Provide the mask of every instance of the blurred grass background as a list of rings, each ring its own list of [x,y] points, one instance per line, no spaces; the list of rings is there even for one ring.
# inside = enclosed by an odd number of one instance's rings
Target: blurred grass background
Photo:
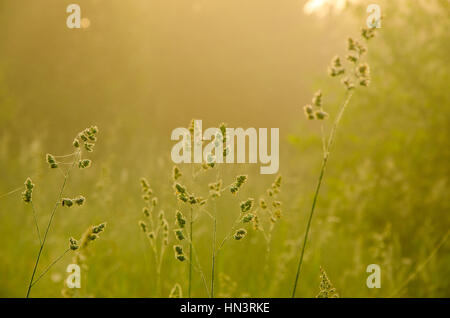
[[[313,92],[321,87],[325,97],[325,107],[333,116],[344,93],[341,86],[326,76],[326,67],[333,56],[345,52],[347,36],[357,36],[359,27],[365,24],[368,1],[357,1],[338,13],[334,11],[322,16],[304,14],[304,1],[236,0],[77,1],[91,25],[87,29],[71,30],[65,26],[67,0],[18,1],[0,1],[0,195],[20,187],[29,175],[36,185],[34,198],[41,228],[45,226],[62,181],[60,172],[47,169],[45,153],[64,154],[71,152],[71,142],[79,130],[96,123],[101,130],[91,169],[74,173],[65,192],[87,196],[86,206],[75,210],[58,209],[41,262],[41,269],[65,250],[69,236],[79,237],[89,225],[107,221],[107,230],[94,245],[87,276],[83,276],[80,296],[109,297],[166,297],[176,282],[186,291],[187,266],[176,261],[171,250],[165,256],[162,273],[162,294],[155,290],[153,255],[136,223],[142,218],[139,177],[147,177],[172,225],[176,204],[171,188],[170,131],[176,127],[187,126],[191,118],[203,119],[205,128],[227,122],[230,127],[280,127],[283,216],[275,228],[270,255],[265,268],[265,244],[261,234],[253,231],[244,241],[227,244],[217,261],[217,296],[290,297],[299,250],[321,161],[320,133],[316,124],[305,120],[300,107],[309,102]],[[450,47],[449,30],[450,5],[447,0],[424,1],[379,1],[384,19],[380,35],[370,43],[368,59],[372,75],[371,87],[357,92],[340,126],[313,223],[297,295],[310,298],[318,294],[319,266],[323,266],[342,297],[391,297],[418,268],[422,269],[395,296],[418,297],[450,297],[450,247],[448,242],[421,268],[449,228],[449,123],[450,119],[449,66]],[[24,297],[38,248],[30,207],[23,205],[19,192],[0,198],[0,297]],[[249,173],[249,182],[237,198],[223,197],[218,205],[218,239],[226,234],[239,211],[239,202],[250,196],[258,199],[276,176],[260,175],[257,167],[245,165],[224,166],[224,184],[230,184],[236,174]],[[60,297],[69,257],[64,258],[32,291],[32,297]],[[195,244],[208,279],[211,248],[211,220],[202,216],[196,224]],[[382,265],[382,288],[367,289],[365,266],[374,263]],[[211,173],[189,184],[201,193],[215,176]],[[195,272],[192,296],[207,297],[200,278]],[[180,166],[188,176],[190,167]]]

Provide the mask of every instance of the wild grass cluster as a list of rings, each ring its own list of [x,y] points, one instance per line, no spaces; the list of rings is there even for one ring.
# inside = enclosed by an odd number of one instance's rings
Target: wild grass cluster
[[[98,58],[98,39],[94,25],[89,31],[69,36],[77,45],[82,43],[89,58],[76,54],[73,46],[58,44],[68,38],[48,31],[58,42],[39,62],[27,63],[30,42],[29,27],[16,28],[16,39],[0,55],[0,239],[0,296],[7,297],[376,297],[450,297],[449,264],[449,141],[448,46],[449,9],[446,1],[434,0],[426,5],[381,1],[384,27],[355,29],[366,17],[365,6],[355,8],[355,13],[326,17],[289,17],[294,10],[290,1],[279,3],[279,15],[267,12],[269,0],[240,3],[238,13],[245,16],[245,29],[241,23],[221,25],[233,10],[229,1],[221,8],[217,1],[205,4],[205,11],[192,11],[187,1],[178,13],[186,42],[162,27],[167,20],[151,20],[158,27],[152,35],[151,50],[133,36],[155,29],[137,15],[126,15],[134,9],[128,6],[111,30],[130,50],[108,47],[112,57]],[[199,118],[220,128],[213,142],[227,144],[226,127],[280,127],[280,174],[262,175],[254,164],[216,164],[214,150],[199,164],[174,164],[170,159],[169,130],[185,124],[193,136],[197,133],[190,118]],[[381,288],[367,288],[368,264],[377,264],[381,269]],[[217,17],[206,32],[200,15]],[[168,32],[177,38],[177,57],[167,39]],[[264,18],[250,20],[256,25],[248,29],[249,11]],[[170,18],[163,3],[156,10],[161,17]],[[129,30],[134,23],[140,27],[120,37],[117,30]],[[192,51],[192,43],[209,50]],[[16,6],[13,2],[4,5],[5,12]],[[64,73],[71,69],[76,83]],[[97,13],[95,4],[91,4],[91,17]],[[6,17],[0,20],[2,36]],[[193,25],[197,38],[189,37]],[[73,278],[79,268],[81,278]],[[225,10],[206,10],[216,6]],[[230,151],[223,147],[225,158]]]

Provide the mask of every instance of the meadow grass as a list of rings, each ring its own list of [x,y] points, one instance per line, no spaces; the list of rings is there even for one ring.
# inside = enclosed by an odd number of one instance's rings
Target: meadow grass
[[[118,107],[115,120],[110,112],[114,105],[88,102],[83,107],[76,99],[63,108],[64,117],[59,115],[56,103],[43,93],[48,87],[40,80],[34,89],[24,90],[23,82],[18,81],[20,90],[9,94],[4,84],[0,88],[0,120],[3,126],[0,136],[0,166],[4,167],[0,184],[0,236],[2,240],[0,247],[0,297],[24,297],[27,285],[33,297],[77,297],[288,297],[294,295],[298,297],[449,297],[449,234],[448,129],[450,101],[448,91],[448,6],[445,2],[431,1],[437,10],[415,4],[402,11],[394,3],[382,2],[390,19],[382,26],[386,28],[368,54],[372,71],[371,86],[359,91],[360,83],[347,75],[353,67],[341,68],[359,56],[357,51],[350,52],[348,59],[333,59],[329,74],[342,79],[342,83],[319,80],[315,85],[323,90],[304,112],[315,120],[302,120],[283,107],[305,98],[297,87],[305,82],[295,82],[296,88],[279,94],[295,98],[271,100],[266,83],[257,91],[281,117],[285,111],[294,123],[287,121],[281,141],[281,171],[283,175],[283,191],[270,197],[275,176],[261,176],[252,165],[204,167],[200,165],[178,165],[177,179],[168,172],[175,171],[167,155],[169,147],[166,131],[155,124],[160,118],[157,111],[125,111]],[[62,180],[71,166],[75,155],[49,157],[44,165],[45,148],[53,153],[66,153],[73,132],[87,116],[102,126],[102,142],[96,145],[95,165],[81,174],[72,169],[61,195]],[[160,227],[156,254],[149,241],[137,226],[140,218],[150,227],[147,217],[140,214],[143,205],[154,203],[141,199],[138,179],[145,175],[158,198],[153,215],[155,228]],[[63,260],[71,253],[70,263],[82,266],[82,290],[69,289],[65,284],[66,264]],[[14,103],[14,95],[28,95],[41,103],[16,114],[7,112]],[[382,267],[382,288],[368,289],[366,267],[374,263]],[[95,254],[86,241],[95,229],[88,224],[103,224],[106,219],[109,228],[96,243]],[[177,182],[200,203],[191,204],[172,187]],[[194,112],[178,110],[170,118],[170,123],[192,117]],[[238,125],[254,125],[263,115],[234,119]],[[288,62],[284,78],[298,78],[298,70]],[[230,191],[238,182],[236,176],[248,176],[245,183],[234,196]],[[327,43],[310,40],[310,47],[329,53]],[[168,226],[168,246],[164,246],[164,226],[159,218],[160,209]],[[331,144],[327,119],[338,120]],[[208,120],[226,120],[219,109],[216,115],[209,115]],[[277,90],[278,76],[269,81],[271,89]],[[86,228],[78,241],[69,235]],[[282,219],[278,217],[276,201],[282,202]],[[343,117],[343,103],[354,90]],[[94,92],[111,87],[99,83]],[[140,127],[137,119],[142,117],[149,121]],[[12,67],[21,77],[26,70]],[[257,79],[248,77],[253,87],[257,87]],[[127,89],[125,102],[131,105],[130,94]],[[30,272],[34,265],[35,273],[30,286]],[[19,205],[21,190],[26,203]],[[66,119],[66,110],[72,115],[73,122]],[[311,74],[305,74],[306,83],[311,83]],[[318,106],[318,97],[323,95],[323,103]],[[31,181],[18,188],[29,176]],[[178,254],[173,246],[182,246]],[[76,202],[84,202],[81,210]],[[359,73],[369,70],[364,66]]]

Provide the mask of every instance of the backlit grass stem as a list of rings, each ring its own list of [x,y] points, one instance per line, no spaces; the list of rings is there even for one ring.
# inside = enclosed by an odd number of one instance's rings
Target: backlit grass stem
[[[302,247],[300,253],[299,263],[298,264],[295,279],[292,293],[292,297],[295,297],[296,290],[303,260],[305,250],[311,225],[312,218],[314,213],[322,182],[325,171],[328,161],[330,151],[333,144],[337,129],[337,128],[345,110],[346,109],[351,98],[353,93],[350,91],[341,107],[337,116],[334,122],[328,138],[328,142],[324,146],[324,150],[323,159],[319,176],[316,188],[313,199],[312,205],[307,224]]]
[[[33,270],[31,278],[29,284],[26,297],[28,298],[30,294],[31,289],[33,285],[33,281],[39,262],[41,254],[46,242],[47,236],[53,220],[56,211],[58,207],[61,203],[62,196],[72,169],[77,161],[75,159],[72,165],[68,170],[64,176],[64,180],[59,193],[58,197],[54,206],[48,223],[46,229],[36,260]]]

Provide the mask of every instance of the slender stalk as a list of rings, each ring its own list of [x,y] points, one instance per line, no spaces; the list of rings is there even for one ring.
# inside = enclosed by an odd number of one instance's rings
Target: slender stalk
[[[189,241],[190,239],[189,246],[189,269],[188,288],[188,298],[192,297],[191,296],[192,275],[192,250],[193,230],[193,209],[191,206],[190,213],[190,222]]]
[[[38,278],[33,281],[32,286],[33,286],[38,283],[38,282],[50,269],[66,255],[70,250],[70,248],[69,248],[65,250],[63,254],[62,254],[49,265],[47,267],[38,277]]]
[[[338,125],[349,102],[353,94],[352,92],[349,92],[344,102],[341,107],[337,116],[334,122],[328,138],[328,142],[324,150],[323,159],[321,168],[316,188],[313,199],[312,205],[307,224],[302,247],[296,273],[293,289],[291,297],[294,299],[299,278],[305,250],[311,225],[312,218],[314,213],[322,182],[325,171],[328,161],[330,151],[333,144],[336,132]]]
[[[394,297],[400,292],[416,277],[418,273],[420,273],[431,260],[434,256],[445,243],[450,235],[450,231],[447,231],[447,232],[440,241],[435,247],[425,261],[419,265],[415,271],[410,275],[408,277],[404,283],[402,283],[400,287],[393,293],[389,296],[389,298],[393,298]]]
[[[33,201],[31,203],[33,213],[34,221],[36,228],[39,240],[39,244],[41,245],[42,243],[39,227],[37,219],[37,214],[35,210],[35,207]]]
[[[74,163],[67,172],[64,176],[64,180],[62,185],[56,202],[53,209],[43,238],[36,260],[31,277],[28,288],[26,298],[28,298],[33,284],[33,280],[38,266],[41,254],[46,242],[47,236],[53,220],[54,216],[58,206],[59,206],[62,196],[64,190],[67,183],[68,177],[69,179],[71,169],[74,167],[75,163],[74,161]]]
[[[212,258],[211,277],[211,285],[210,298],[214,298],[214,287],[215,271],[215,267],[216,247],[216,240],[217,220],[217,210],[216,203],[214,200],[214,209],[213,230],[212,249]]]
[[[22,188],[24,187],[19,187],[21,188],[18,188],[14,190],[7,192],[9,193],[5,193],[1,195],[0,194],[0,198],[2,198],[17,192],[24,189]]]

